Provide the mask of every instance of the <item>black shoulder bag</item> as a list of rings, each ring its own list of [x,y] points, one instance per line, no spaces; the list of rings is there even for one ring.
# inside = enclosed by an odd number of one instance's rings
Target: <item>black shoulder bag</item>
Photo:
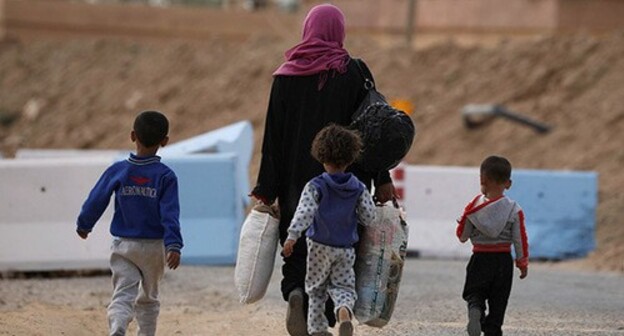
[[[366,171],[375,172],[389,170],[397,166],[409,151],[415,135],[415,128],[412,120],[406,113],[395,108],[388,104],[384,96],[376,90],[372,75],[364,62],[359,59],[353,59],[364,79],[364,87],[368,92],[353,115],[350,128],[359,132],[364,144],[363,152],[357,162],[358,166]]]

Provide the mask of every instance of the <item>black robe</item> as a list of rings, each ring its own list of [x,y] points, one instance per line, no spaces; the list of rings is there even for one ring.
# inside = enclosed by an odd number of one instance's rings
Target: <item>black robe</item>
[[[302,190],[308,181],[324,172],[323,166],[313,158],[310,152],[312,142],[316,134],[324,127],[331,123],[346,125],[350,124],[352,115],[366,94],[364,80],[354,61],[350,61],[346,72],[342,75],[334,71],[308,76],[276,76],[273,81],[266,118],[261,164],[256,186],[251,193],[271,203],[277,198],[280,210],[280,241],[282,245],[287,237],[287,231],[297,206]],[[286,301],[289,292],[298,287],[303,289],[306,270],[306,249],[305,236],[296,243],[292,256],[284,259],[282,287],[283,296]],[[388,172],[367,172],[354,165],[349,168],[370,190],[372,181],[376,187],[392,181]],[[326,76],[326,81],[319,91],[320,76]]]

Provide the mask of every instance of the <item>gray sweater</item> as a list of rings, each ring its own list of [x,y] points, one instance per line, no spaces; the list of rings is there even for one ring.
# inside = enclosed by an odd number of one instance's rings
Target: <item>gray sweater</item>
[[[500,252],[510,252],[513,243],[516,259],[516,267],[523,268],[528,267],[528,241],[524,221],[524,214],[520,206],[514,201],[505,196],[490,200],[486,199],[484,195],[477,195],[466,207],[462,215],[458,220],[456,235],[462,243],[469,239],[473,245],[473,252],[495,253]]]

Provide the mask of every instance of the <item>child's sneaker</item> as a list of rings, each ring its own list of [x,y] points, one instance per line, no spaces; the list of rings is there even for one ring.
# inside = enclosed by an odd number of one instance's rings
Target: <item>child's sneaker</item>
[[[482,312],[479,308],[475,307],[470,307],[468,310],[468,318],[467,331],[469,336],[481,336],[481,322]]]
[[[302,289],[297,288],[290,292],[288,299],[288,307],[286,317],[286,327],[288,332],[290,336],[307,336],[307,325],[305,317],[304,308],[304,298]]]
[[[125,336],[126,332],[127,326],[125,327],[119,321],[109,317],[109,326],[110,332],[109,330],[109,335],[114,336]]]
[[[353,336],[353,324],[351,320],[351,313],[348,308],[344,307],[340,307],[338,311],[337,318],[339,325],[339,336]]]

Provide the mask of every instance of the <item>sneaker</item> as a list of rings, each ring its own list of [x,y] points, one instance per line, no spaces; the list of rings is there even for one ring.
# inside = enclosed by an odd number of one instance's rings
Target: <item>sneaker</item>
[[[124,325],[118,321],[111,318],[109,318],[109,329],[110,327],[109,335],[112,336],[125,336],[126,334],[126,327],[122,326]]]
[[[288,307],[286,317],[286,328],[290,336],[307,336],[307,325],[305,317],[304,308],[304,300],[303,289],[297,288],[290,292],[288,299]]]
[[[353,324],[351,320],[351,312],[345,307],[341,307],[338,311],[337,318],[339,325],[339,336],[352,336],[354,328],[353,329]]]
[[[111,327],[110,334],[108,335],[113,336],[125,336],[126,334],[126,330],[118,327],[113,327],[112,329]]]
[[[475,307],[468,308],[468,318],[467,331],[469,336],[481,336],[481,322],[482,312],[479,308]]]

